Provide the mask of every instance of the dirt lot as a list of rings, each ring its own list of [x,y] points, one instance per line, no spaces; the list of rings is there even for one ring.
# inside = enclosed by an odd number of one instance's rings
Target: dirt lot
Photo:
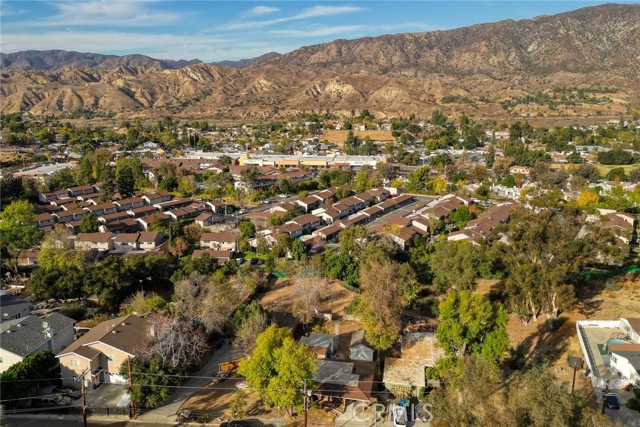
[[[359,138],[363,138],[367,136],[373,141],[391,141],[395,140],[390,131],[380,131],[374,130],[360,131],[354,130],[354,135]],[[347,137],[349,130],[327,130],[320,138],[320,140],[327,140],[331,143],[339,146],[343,145]]]
[[[526,362],[540,361],[548,364],[564,384],[570,388],[573,374],[572,370],[567,366],[566,359],[570,356],[583,357],[576,333],[575,324],[577,320],[592,319],[612,320],[618,317],[637,317],[640,313],[640,276],[628,276],[617,279],[621,289],[616,291],[606,290],[604,280],[586,282],[577,288],[578,303],[572,311],[561,314],[560,318],[563,322],[557,331],[551,332],[546,329],[546,316],[541,316],[536,323],[532,321],[525,325],[515,316],[511,314],[508,329],[510,340],[513,346],[521,345],[524,347]],[[500,286],[500,281],[482,281],[478,290],[484,293],[497,290]],[[580,372],[577,373],[576,388],[591,391],[590,380],[581,380]]]
[[[259,296],[259,301],[262,306],[271,308],[275,311],[290,311],[293,304],[295,289],[293,285],[295,279],[291,278],[279,279],[269,288],[267,292]],[[317,310],[323,313],[332,313],[334,317],[340,317],[344,316],[344,308],[356,297],[354,293],[341,286],[338,281],[332,280],[327,283],[327,288],[326,297]]]

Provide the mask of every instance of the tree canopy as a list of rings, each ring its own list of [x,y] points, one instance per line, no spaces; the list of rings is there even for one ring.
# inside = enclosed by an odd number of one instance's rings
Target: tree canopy
[[[456,291],[451,293],[439,304],[439,323],[436,335],[439,344],[445,352],[447,356],[455,358],[470,354],[473,354],[494,364],[500,360],[509,346],[509,342],[506,330],[508,319],[506,310],[500,305],[494,306],[479,294],[468,291]]]
[[[255,347],[250,356],[242,360],[238,369],[238,373],[246,378],[249,386],[257,392],[259,396],[267,402],[277,407],[286,408],[290,414],[294,408],[302,405],[302,387],[305,380],[308,388],[313,388],[312,378],[316,369],[315,354],[306,345],[296,342],[291,335],[291,330],[286,328],[278,328],[274,323],[257,337]]]

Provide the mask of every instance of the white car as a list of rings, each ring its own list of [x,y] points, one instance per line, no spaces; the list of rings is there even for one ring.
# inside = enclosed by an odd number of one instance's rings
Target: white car
[[[288,196],[284,194],[279,194],[278,198],[279,197],[281,198],[285,198]]]
[[[394,427],[406,427],[408,418],[407,415],[407,411],[405,406],[394,404],[391,408],[393,420]]]

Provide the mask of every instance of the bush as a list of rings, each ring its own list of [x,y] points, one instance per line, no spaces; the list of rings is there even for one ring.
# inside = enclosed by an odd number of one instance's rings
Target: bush
[[[640,400],[639,400],[635,398],[630,398],[626,403],[626,407],[632,410],[634,410],[640,412]]]
[[[518,370],[524,367],[525,363],[525,359],[524,352],[521,345],[516,347],[509,350],[509,356],[505,362],[508,367],[513,370]]]
[[[72,305],[67,305],[60,307],[59,313],[66,316],[78,321],[79,320],[83,320],[85,317],[87,312],[84,306],[77,304]]]
[[[619,291],[621,287],[619,283],[612,279],[608,279],[605,285],[605,289],[609,291]]]

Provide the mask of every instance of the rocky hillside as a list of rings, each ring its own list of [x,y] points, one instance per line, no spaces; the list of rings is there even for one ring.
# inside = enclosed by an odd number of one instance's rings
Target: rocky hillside
[[[49,71],[4,69],[0,79],[0,94],[3,98],[2,111],[30,111],[36,114],[66,114],[81,110],[109,111],[124,116],[133,114],[144,117],[172,114],[187,117],[262,117],[302,111],[328,111],[348,115],[365,107],[380,116],[416,113],[424,116],[436,108],[490,118],[522,116],[609,116],[627,113],[640,103],[640,5],[605,5],[557,15],[518,21],[509,20],[446,31],[392,35],[329,43],[301,48],[288,54],[275,56],[236,68],[200,63],[186,66],[178,61],[167,63],[138,55],[126,57],[87,56],[60,69],[44,58],[31,67],[19,65],[18,58],[12,58],[12,68],[53,68]]]

